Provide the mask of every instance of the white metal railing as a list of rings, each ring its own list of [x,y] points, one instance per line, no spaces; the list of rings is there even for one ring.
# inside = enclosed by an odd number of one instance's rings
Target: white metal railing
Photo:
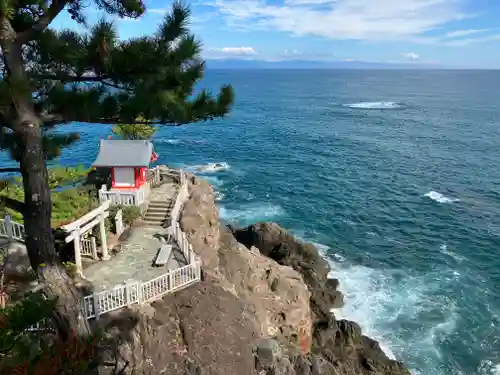
[[[150,189],[149,184],[145,184],[140,189],[127,191],[123,190],[114,189],[108,190],[105,184],[101,186],[98,193],[99,197],[99,202],[102,203],[109,200],[112,206],[113,205],[136,206],[140,206],[145,203],[149,194]]]
[[[156,278],[146,282],[129,282],[106,291],[92,294],[84,297],[83,302],[83,310],[87,319],[97,318],[101,315],[120,308],[134,304],[150,302],[172,292],[201,280],[201,270],[199,261],[168,272]]]
[[[88,237],[90,238],[81,239],[80,242],[80,248],[81,256],[85,256],[90,257],[94,259],[97,259],[97,248],[96,241],[95,237]]]
[[[171,270],[164,274],[151,280],[143,282],[130,281],[106,291],[92,294],[84,297],[82,309],[87,319],[98,319],[103,314],[134,304],[139,304],[152,301],[201,280],[201,263],[188,240],[186,235],[181,229],[178,221],[182,207],[189,196],[188,182],[184,172],[181,169],[180,174],[181,187],[177,196],[172,214],[171,233],[178,244],[188,263],[187,265],[174,270]],[[107,191],[104,185],[99,192],[99,198],[101,198],[101,193],[106,195],[111,198],[115,192],[111,191]],[[110,198],[112,204],[126,204],[122,201],[119,203],[113,203],[113,199]],[[113,196],[119,196],[122,194],[116,194]],[[84,247],[82,244],[82,256]],[[0,232],[2,227],[0,224]]]
[[[180,188],[173,208],[171,212],[172,223],[178,221],[180,217],[180,213],[183,205],[189,196],[188,186],[187,181],[184,181]]]
[[[114,220],[115,220],[115,224],[116,234],[119,238],[124,231],[123,217],[123,213],[122,209],[119,209],[116,214]]]
[[[160,166],[157,166],[154,168],[149,169],[149,174],[148,181],[151,187],[153,188],[159,185],[161,181],[161,179]]]
[[[6,215],[4,219],[0,219],[0,237],[3,237],[11,239],[15,239],[20,241],[24,241],[25,234],[25,230],[24,225],[11,220],[10,215]]]

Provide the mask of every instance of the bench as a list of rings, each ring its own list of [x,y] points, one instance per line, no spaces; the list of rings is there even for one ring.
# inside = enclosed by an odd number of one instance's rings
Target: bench
[[[169,259],[173,249],[172,245],[168,244],[163,244],[159,250],[157,254],[156,258],[154,262],[155,266],[162,266],[166,265]]]

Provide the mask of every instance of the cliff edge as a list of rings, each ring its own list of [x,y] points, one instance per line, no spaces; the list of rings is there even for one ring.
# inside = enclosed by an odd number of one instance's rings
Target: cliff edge
[[[376,341],[362,335],[360,327],[354,322],[336,319],[331,309],[343,305],[338,280],[327,278],[329,267],[313,245],[301,242],[274,223],[259,223],[246,228],[232,228],[221,225],[212,189],[206,181],[190,176],[190,199],[184,206],[180,222],[182,228],[202,262],[203,273],[201,282],[151,304],[105,316],[99,324],[105,328],[110,350],[104,354],[109,361],[127,363],[126,373],[133,374],[262,375],[367,375],[410,375],[402,363],[388,359]],[[107,373],[104,366],[100,373]]]

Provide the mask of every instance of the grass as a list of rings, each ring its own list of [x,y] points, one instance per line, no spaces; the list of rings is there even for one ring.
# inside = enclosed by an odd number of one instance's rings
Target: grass
[[[52,199],[52,224],[53,228],[72,222],[86,213],[90,210],[98,206],[96,198],[96,192],[94,187],[86,184],[88,174],[89,170],[81,166],[75,167],[65,167],[57,166],[49,169],[48,173]],[[17,200],[24,201],[24,193],[21,177],[17,177],[3,182],[0,193],[6,196]],[[18,212],[6,207],[0,207],[0,215],[9,214],[15,222],[23,223],[22,215]]]

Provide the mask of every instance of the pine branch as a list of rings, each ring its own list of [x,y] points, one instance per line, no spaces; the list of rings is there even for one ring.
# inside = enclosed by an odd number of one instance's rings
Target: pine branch
[[[22,214],[24,213],[25,203],[19,201],[15,199],[10,198],[3,195],[0,195],[0,203],[2,203],[7,207],[21,213]]]
[[[5,173],[20,172],[20,168],[0,168],[0,173]]]
[[[32,40],[36,37],[38,33],[44,31],[48,26],[57,16],[64,8],[68,4],[68,0],[53,0],[49,8],[43,16],[39,18],[37,22],[30,28],[18,34],[16,39],[19,44],[24,44]]]

